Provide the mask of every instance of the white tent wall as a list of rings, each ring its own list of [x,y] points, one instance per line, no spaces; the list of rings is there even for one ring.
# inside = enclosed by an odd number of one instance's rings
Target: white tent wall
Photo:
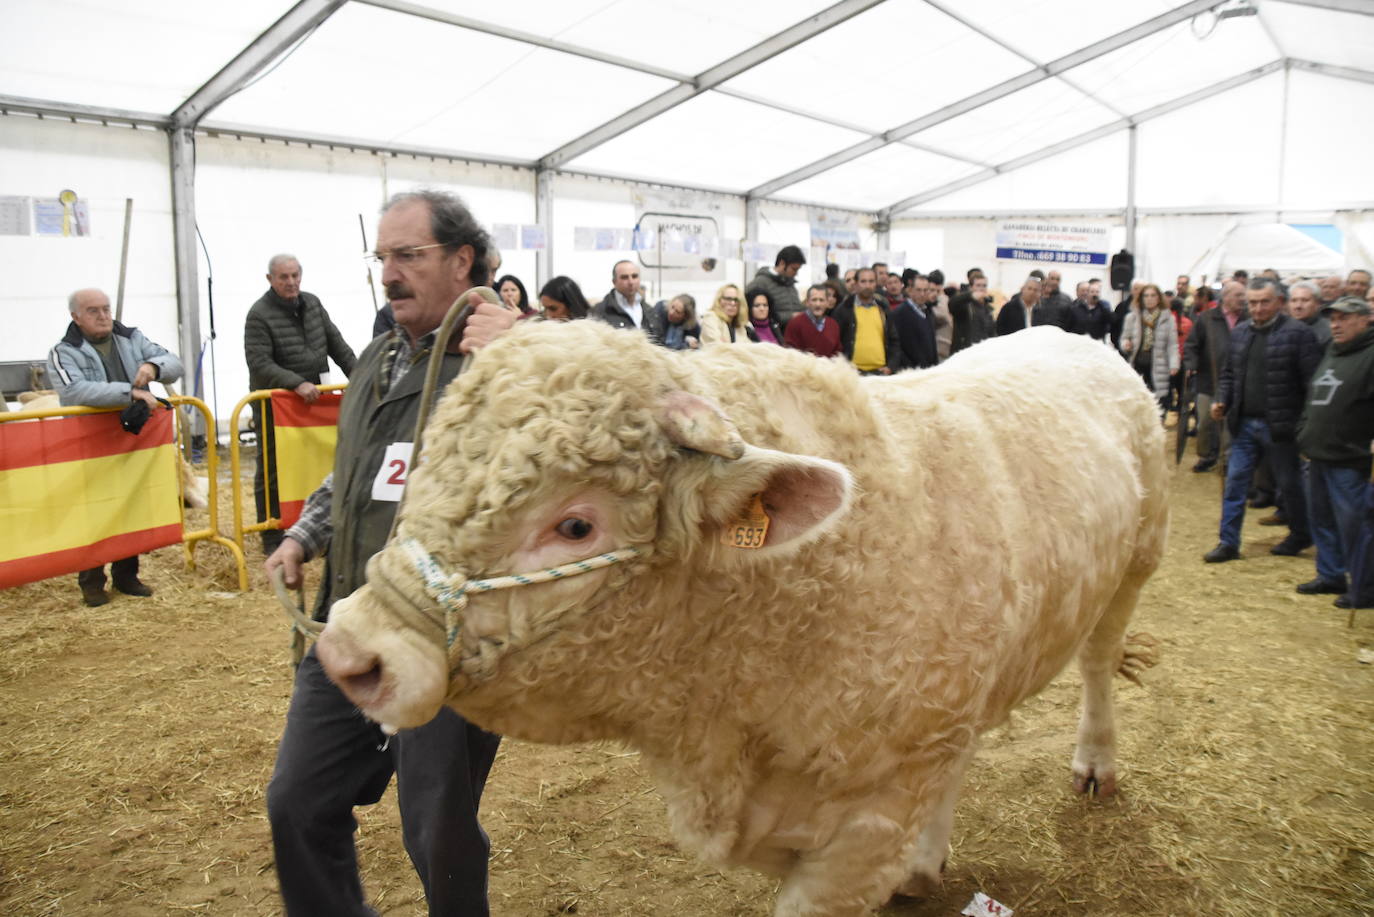
[[[421,186],[447,189],[462,196],[484,224],[534,222],[533,173],[523,170],[438,159],[394,156],[226,137],[197,137],[196,209],[198,226],[213,267],[216,333],[213,387],[208,356],[203,390],[222,425],[227,423],[235,403],[249,390],[242,335],[247,309],[269,288],[265,277],[268,259],[275,253],[292,253],[301,261],[304,289],[319,296],[350,346],[358,353],[370,340],[375,307],[368,288],[359,215],[371,249],[375,246],[379,209],[389,195]],[[533,279],[533,252],[503,252],[503,271]],[[200,264],[202,336],[209,335],[207,281],[211,276],[202,251]],[[379,305],[385,302],[379,269],[372,271]]]
[[[42,361],[70,322],[66,304],[67,294],[81,287],[101,287],[114,303],[117,291],[126,197],[134,199],[123,322],[143,329],[151,338],[175,350],[177,338],[175,280],[167,135],[159,131],[85,124],[9,115],[0,119],[0,195],[55,199],[62,189],[72,189],[89,204],[91,236],[81,237],[0,235],[0,262],[7,267],[5,284],[0,289],[0,310],[6,331],[0,338],[0,361]]]
[[[641,280],[646,298],[651,302],[685,293],[694,297],[699,310],[708,306],[720,282],[681,280],[652,266],[658,264],[653,252],[636,252],[631,249],[594,251],[578,250],[574,240],[577,228],[634,228],[641,211],[636,199],[645,195],[654,200],[666,197],[691,202],[683,208],[689,213],[714,217],[722,238],[739,239],[745,235],[745,211],[743,199],[735,196],[643,185],[625,181],[559,173],[554,176],[553,226],[549,236],[553,247],[551,267],[552,275],[567,275],[577,282],[591,305],[595,305],[612,290],[612,269],[619,260],[629,260],[641,266]],[[744,272],[744,265],[738,257],[725,259],[722,269],[726,281],[741,282]],[[535,273],[531,270],[527,276],[531,282]]]

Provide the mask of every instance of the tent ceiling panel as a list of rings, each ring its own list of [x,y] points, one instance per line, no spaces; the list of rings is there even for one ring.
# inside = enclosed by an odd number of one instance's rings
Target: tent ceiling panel
[[[757,182],[864,139],[862,134],[715,92],[707,92],[669,110],[653,120],[570,161],[567,169],[740,192]]]
[[[908,196],[979,171],[979,166],[894,143],[822,174],[795,184],[777,193],[780,198],[875,210],[890,204],[894,198]]]
[[[291,0],[245,0],[228,5],[207,0],[168,3],[157,0],[130,0],[115,5],[71,0],[7,0],[4,6],[5,25],[10,38],[0,64],[0,83],[6,94],[90,105],[168,114],[293,6]]]
[[[1138,129],[1137,204],[1142,207],[1193,207],[1224,204],[1257,205],[1277,203],[1282,121],[1283,72],[1277,72],[1143,124]],[[1199,125],[1238,125],[1236,145],[1195,142]]]
[[[1134,113],[1189,93],[1274,60],[1278,55],[1256,17],[1222,20],[1208,37],[1199,40],[1191,22],[1184,22],[1072,70],[1067,75],[1084,90],[1128,113]]]
[[[656,0],[652,7],[598,0],[508,0],[495,4],[461,0],[420,0],[425,6],[507,27],[694,76],[832,5],[834,0],[707,0]]]
[[[785,103],[802,104],[824,117],[852,122],[876,134],[1026,71],[1025,62],[925,3],[896,3],[889,0],[728,81],[724,87]],[[894,58],[877,50],[885,36],[899,36],[900,47],[909,48],[908,39],[915,41],[913,58]]]
[[[1302,206],[1313,203],[1374,200],[1374,171],[1369,168],[1370,150],[1374,148],[1374,123],[1368,117],[1352,117],[1353,113],[1374,111],[1374,85],[1294,71],[1290,78],[1284,184],[1286,201]]]
[[[1374,69],[1374,15],[1363,15],[1297,6],[1285,3],[1266,3],[1259,14],[1268,24],[1287,56],[1324,63],[1364,69]]]
[[[1048,79],[915,135],[912,139],[929,147],[989,162],[1001,162],[1120,119],[1116,114],[1061,81]]]
[[[529,160],[673,85],[670,81],[583,58],[359,4],[348,4],[321,25],[313,37],[262,79],[226,101],[212,113],[212,120],[323,135],[351,136],[425,148],[443,148]],[[513,118],[512,112],[535,113]]]
[[[905,211],[900,215],[919,216],[923,211],[1020,212],[1039,209],[1055,212],[1077,209],[1092,211],[1123,206],[1127,181],[1127,132],[1118,132],[1059,155],[995,177],[986,181],[931,200]]]
[[[1103,3],[1099,0],[1036,0],[1009,5],[1003,0],[959,0],[952,6],[965,20],[1028,56],[1042,63],[1062,57],[1080,48],[1127,29],[1144,20],[1168,11],[1177,4],[1168,0],[1141,0],[1129,3]]]

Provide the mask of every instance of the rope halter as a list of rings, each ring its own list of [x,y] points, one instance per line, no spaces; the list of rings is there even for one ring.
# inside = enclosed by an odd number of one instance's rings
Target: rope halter
[[[631,546],[539,571],[472,580],[460,573],[449,573],[415,538],[407,537],[399,540],[399,545],[423,580],[426,592],[434,602],[443,609],[446,644],[450,657],[462,626],[462,617],[467,608],[469,593],[481,594],[515,587],[550,582],[601,569],[647,554],[646,549]]]

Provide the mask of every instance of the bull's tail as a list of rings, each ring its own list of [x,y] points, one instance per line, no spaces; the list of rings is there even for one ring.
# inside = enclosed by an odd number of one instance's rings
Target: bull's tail
[[[1157,664],[1160,657],[1160,640],[1147,633],[1132,633],[1126,635],[1121,648],[1121,657],[1115,673],[1138,685],[1142,685],[1140,674]]]

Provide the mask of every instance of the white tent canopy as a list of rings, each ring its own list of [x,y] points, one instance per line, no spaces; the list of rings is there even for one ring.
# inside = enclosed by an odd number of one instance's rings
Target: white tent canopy
[[[241,362],[231,347],[272,252],[299,253],[308,282],[358,341],[365,338],[371,298],[360,280],[358,214],[370,234],[378,202],[401,188],[427,183],[459,189],[487,222],[544,227],[547,246],[510,252],[506,266],[527,279],[572,274],[598,299],[611,262],[627,248],[588,250],[578,229],[632,225],[651,202],[714,221],[722,237],[778,245],[809,239],[811,206],[858,212],[863,248],[904,253],[906,263],[960,273],[972,263],[990,266],[992,217],[1073,215],[1101,219],[1156,277],[1187,269],[1229,222],[1336,222],[1348,236],[1347,266],[1366,252],[1374,179],[1367,162],[1374,136],[1374,0],[1036,0],[754,0],[514,0],[494,5],[462,0],[239,0],[10,0],[5,11],[11,40],[0,68],[0,196],[39,198],[73,187],[92,210],[92,245],[62,247],[34,235],[0,235],[0,254],[21,268],[0,302],[54,313],[0,346],[0,361],[40,355],[60,331],[63,295],[79,281],[114,287],[123,200],[136,200],[128,290],[142,323],[192,354],[203,350],[213,276],[223,364]],[[757,257],[722,252],[724,276],[742,281]],[[683,288],[708,295],[716,281]]]

